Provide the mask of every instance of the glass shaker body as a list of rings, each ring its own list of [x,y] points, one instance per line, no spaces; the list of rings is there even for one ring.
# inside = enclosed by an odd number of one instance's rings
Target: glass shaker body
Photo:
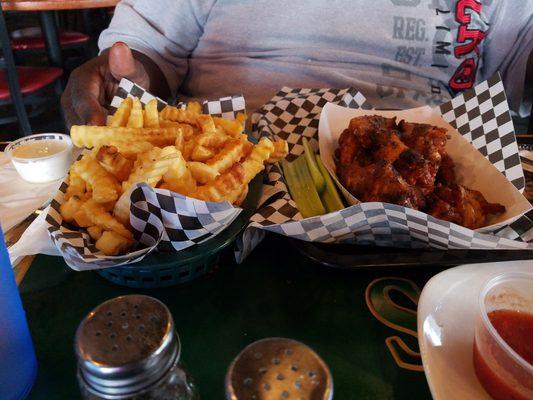
[[[137,295],[129,295],[115,298],[105,302],[91,311],[77,329],[75,349],[78,360],[78,380],[83,398],[87,400],[186,400],[197,399],[197,392],[192,380],[180,363],[181,345],[170,313],[165,305],[152,297]]]
[[[92,392],[78,372],[78,379],[82,396],[84,400],[106,400],[110,399],[139,400],[195,400],[199,399],[198,393],[190,376],[179,362],[174,364],[171,368],[161,379],[153,385],[138,393],[123,397],[100,397],[103,395]]]

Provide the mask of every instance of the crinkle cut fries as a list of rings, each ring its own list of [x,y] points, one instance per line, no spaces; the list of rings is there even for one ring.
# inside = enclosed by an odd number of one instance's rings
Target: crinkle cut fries
[[[129,225],[130,192],[137,183],[145,182],[155,188],[165,189],[201,200],[215,202],[227,201],[235,205],[240,205],[247,195],[249,182],[264,169],[265,164],[277,162],[286,156],[289,147],[284,140],[273,141],[263,137],[256,145],[249,142],[244,130],[246,115],[239,113],[234,121],[203,114],[200,103],[191,102],[184,109],[168,106],[158,113],[156,99],[152,100],[143,108],[139,98],[125,98],[114,114],[108,118],[106,126],[72,126],[71,137],[75,146],[90,148],[89,152],[71,166],[68,179],[68,185],[60,212],[65,221],[86,229],[89,234],[96,242],[96,247],[106,255],[125,254],[133,246],[133,237]]]

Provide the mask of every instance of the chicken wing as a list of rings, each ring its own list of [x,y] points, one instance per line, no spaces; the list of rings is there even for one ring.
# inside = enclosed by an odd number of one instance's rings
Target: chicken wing
[[[337,173],[341,182],[353,195],[362,201],[382,201],[422,210],[437,218],[453,222],[472,229],[486,225],[490,214],[497,214],[505,212],[504,206],[487,202],[480,192],[468,189],[456,183],[456,179],[453,160],[447,155],[445,149],[447,137],[445,129],[427,124],[411,123],[402,120],[397,126],[395,118],[384,118],[376,115],[353,118],[340,137],[336,157]]]
[[[383,160],[394,162],[399,156],[403,152],[409,148],[399,138],[400,133],[395,130],[395,119],[384,118],[377,116],[367,116],[352,119],[348,128],[344,130],[339,139],[339,147],[335,153],[341,165],[350,165],[354,160],[358,160],[359,165],[366,165],[379,160]]]
[[[375,149],[373,153],[374,159],[376,161],[384,160],[391,163],[396,161],[402,153],[403,153],[410,149],[400,140],[398,131],[390,130],[380,129],[369,135],[372,139],[374,144],[372,147]]]
[[[446,153],[442,157],[439,169],[437,175],[437,180],[445,184],[453,183],[456,181],[455,170],[455,165],[452,159]]]
[[[418,152],[411,149],[409,149],[401,154],[399,158],[395,161],[394,166],[405,181],[409,184],[418,187],[425,197],[433,192],[437,173],[437,165],[434,163],[427,160]]]
[[[427,124],[409,123],[403,120],[398,125],[401,135],[401,140],[409,147],[417,151],[430,161],[439,163],[445,151],[447,136],[445,129]]]
[[[488,216],[492,214],[499,214],[505,212],[505,207],[499,204],[493,203],[489,203],[479,191],[473,190],[457,184],[444,185],[439,183],[436,187],[434,194],[428,202],[428,213],[437,218],[446,220],[453,222],[471,229],[476,229],[487,225]]]
[[[356,162],[347,167],[343,167],[339,175],[344,186],[358,199],[365,202],[380,201],[397,204],[417,209],[425,205],[425,200],[420,190],[406,182],[390,162],[380,161],[363,167]]]

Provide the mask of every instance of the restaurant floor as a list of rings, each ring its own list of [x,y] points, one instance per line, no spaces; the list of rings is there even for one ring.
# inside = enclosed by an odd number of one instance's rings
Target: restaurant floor
[[[287,337],[302,341],[317,351],[330,367],[333,376],[335,399],[431,399],[424,372],[404,369],[396,364],[385,343],[387,336],[400,336],[412,349],[418,349],[415,338],[386,327],[371,314],[365,302],[365,288],[376,278],[394,276],[411,279],[421,289],[427,280],[438,271],[430,266],[392,271],[384,270],[345,271],[328,268],[307,260],[282,237],[271,235],[240,265],[235,265],[229,248],[214,272],[199,280],[186,285],[150,290],[134,290],[114,285],[93,272],[76,272],[69,269],[61,258],[40,255],[34,261],[20,288],[39,363],[38,376],[29,399],[74,399],[79,397],[76,378],[76,363],[73,348],[75,330],[82,319],[92,308],[111,297],[132,293],[141,293],[153,296],[164,302],[172,312],[182,344],[182,360],[196,381],[202,399],[221,399],[224,395],[224,376],[231,361],[245,346],[261,338],[274,336]]]

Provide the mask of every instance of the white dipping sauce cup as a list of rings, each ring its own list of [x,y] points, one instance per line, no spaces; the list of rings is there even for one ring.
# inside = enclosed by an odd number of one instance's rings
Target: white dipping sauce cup
[[[18,173],[26,182],[37,183],[49,182],[63,178],[67,173],[73,159],[72,151],[73,147],[71,139],[68,135],[56,133],[44,133],[24,137],[13,142],[8,145],[5,150],[5,154],[10,158]],[[22,158],[13,156],[13,150],[26,143],[39,140],[60,141],[66,145],[64,149],[56,153],[44,156],[32,158]]]

